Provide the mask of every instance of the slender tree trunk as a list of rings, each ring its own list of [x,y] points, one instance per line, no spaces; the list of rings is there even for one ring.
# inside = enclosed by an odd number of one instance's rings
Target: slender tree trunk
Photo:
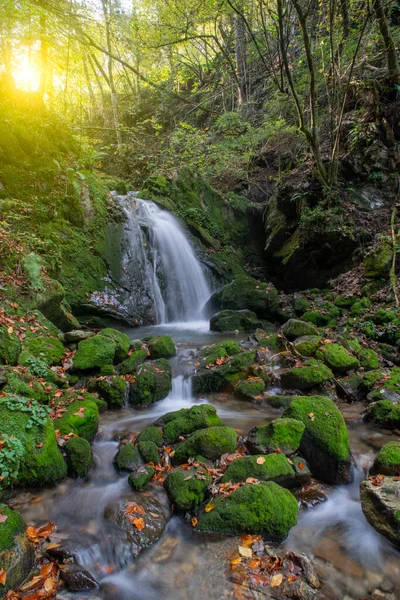
[[[39,93],[42,99],[44,95],[47,88],[48,76],[48,53],[47,30],[47,26],[45,13],[41,12],[39,17],[40,23],[40,32],[41,40],[40,38],[41,50],[41,69],[40,78]]]
[[[240,106],[247,101],[247,69],[246,46],[246,27],[242,18],[237,13],[235,16],[235,52],[236,64],[238,79],[238,104]]]
[[[374,0],[373,3],[374,10],[376,15],[380,31],[384,43],[387,56],[388,73],[391,80],[396,83],[400,83],[400,69],[397,54],[396,45],[390,31],[383,4],[382,5],[382,0]]]

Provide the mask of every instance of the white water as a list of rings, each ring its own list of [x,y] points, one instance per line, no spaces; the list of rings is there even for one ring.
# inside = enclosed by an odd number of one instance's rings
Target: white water
[[[156,323],[200,321],[203,316],[203,308],[211,293],[204,273],[184,230],[175,217],[169,212],[160,208],[152,202],[134,198],[129,207],[125,209],[128,222],[127,227],[131,247],[130,260],[136,260],[141,271],[143,283],[146,289],[141,291],[149,296],[149,300],[153,304]],[[138,290],[132,291],[137,297]]]

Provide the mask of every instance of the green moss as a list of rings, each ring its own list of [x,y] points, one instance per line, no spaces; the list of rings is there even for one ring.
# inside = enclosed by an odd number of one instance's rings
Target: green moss
[[[93,458],[91,448],[89,443],[86,439],[78,437],[73,437],[68,440],[64,447],[68,469],[68,473],[73,477],[85,477],[93,463]]]
[[[220,497],[214,503],[214,509],[202,515],[197,526],[197,531],[206,531],[219,533],[236,534],[250,533],[262,535],[274,541],[281,541],[287,536],[291,528],[296,525],[297,521],[298,508],[297,501],[291,493],[273,482],[269,482],[256,485],[244,485],[227,497]]]
[[[139,449],[131,443],[128,442],[120,448],[116,456],[114,463],[117,470],[122,471],[134,471],[141,463],[141,459]]]
[[[154,464],[158,464],[160,459],[157,446],[154,442],[150,441],[141,441],[138,445],[139,451],[145,463],[149,463],[150,462]]]
[[[263,337],[259,340],[259,346],[261,347],[265,347],[272,351],[274,354],[278,354],[281,350],[280,342],[281,338],[276,334],[270,334],[272,335],[267,335]]]
[[[176,443],[179,439],[180,436],[184,436],[192,433],[195,431],[211,427],[219,427],[224,426],[224,422],[219,418],[214,407],[208,404],[203,404],[198,406],[194,406],[187,412],[183,415],[176,418],[168,422],[164,427],[163,433],[165,438],[168,443]]]
[[[41,407],[35,401],[30,400],[30,407],[29,411],[15,410],[10,409],[12,403],[17,407],[27,403],[17,397],[10,396],[0,399],[0,433],[16,437],[23,445],[25,452],[21,460],[17,480],[19,484],[34,485],[51,485],[65,477],[67,470],[65,462],[58,448],[54,429],[50,419],[46,417],[33,421],[32,416],[34,410],[37,415]]]
[[[137,368],[147,359],[147,351],[143,349],[138,349],[133,352],[129,357],[118,365],[117,369],[120,374],[131,374],[135,373]]]
[[[163,437],[161,430],[155,426],[148,426],[138,435],[137,440],[139,442],[144,442],[151,441],[159,447],[162,445]]]
[[[310,323],[301,320],[293,319],[289,319],[282,327],[282,331],[285,336],[290,340],[300,337],[305,336],[314,336],[318,333],[316,328]]]
[[[310,302],[306,299],[302,297],[296,296],[294,300],[294,308],[296,312],[300,315],[304,314],[310,307]]]
[[[140,366],[135,377],[135,381],[131,383],[129,395],[130,402],[136,406],[143,405],[147,405],[165,398],[170,392],[172,385],[172,375],[171,366],[166,359],[159,359],[159,360],[148,362]]]
[[[240,352],[240,344],[235,341],[224,341],[202,349],[199,354],[200,357],[205,359],[207,364],[211,363],[215,363],[217,359],[222,358],[228,356],[232,356]]]
[[[42,359],[48,365],[54,365],[60,362],[65,352],[65,349],[62,343],[59,339],[52,337],[35,337],[33,338],[27,338],[22,345],[22,350],[27,351],[31,356]]]
[[[110,376],[114,375],[114,370],[115,372],[114,365],[110,364],[111,365],[105,365],[100,368],[100,375],[103,376]]]
[[[366,373],[363,375],[361,385],[363,391],[367,392],[371,391],[380,380],[386,379],[386,371],[379,369],[377,370],[373,370]]]
[[[125,334],[117,330],[108,328],[102,330],[99,334],[99,336],[104,336],[112,340],[115,344],[115,352],[114,359],[116,363],[118,363],[124,360],[128,357],[128,353],[130,348],[130,341],[129,337]]]
[[[250,450],[252,454],[267,454],[279,450],[286,455],[294,454],[299,448],[305,428],[304,422],[298,420],[287,418],[279,418],[272,421],[265,426],[254,427],[249,433],[247,442],[247,446]]]
[[[354,303],[350,310],[350,314],[355,317],[363,315],[366,311],[366,309],[370,308],[372,305],[371,299],[367,298],[363,298],[355,303]]]
[[[173,456],[173,460],[178,464],[184,462],[189,458],[201,455],[210,460],[215,460],[225,453],[230,453],[235,452],[237,436],[235,430],[228,427],[213,427],[196,431],[184,442],[178,445]]]
[[[124,406],[126,395],[126,380],[119,376],[110,376],[104,379],[93,379],[89,380],[88,385],[89,390],[97,392],[107,403],[110,407],[117,408]]]
[[[305,426],[305,430],[300,443],[300,451],[309,463],[312,470],[313,476],[332,483],[348,482],[350,478],[349,474],[351,457],[348,433],[344,419],[340,411],[332,401],[323,396],[302,396],[294,399],[290,406],[283,412],[283,417],[302,421]]]
[[[392,429],[396,429],[400,427],[400,404],[394,404],[389,400],[381,400],[372,403],[368,406],[364,417],[366,420],[386,428]]]
[[[253,377],[246,380],[240,382],[236,385],[234,389],[234,393],[237,397],[247,399],[253,399],[260,395],[265,389],[265,384],[264,380],[258,377]]]
[[[213,315],[210,321],[210,327],[211,331],[223,332],[244,331],[254,331],[264,325],[257,317],[255,313],[249,310],[224,310]]]
[[[83,371],[96,369],[109,364],[113,363],[116,350],[116,345],[114,341],[107,336],[97,335],[82,341],[78,344],[78,349],[73,359],[73,369]]]
[[[6,374],[7,384],[4,386],[3,391],[10,394],[14,394],[31,398],[43,404],[48,404],[57,388],[54,384],[47,382],[38,380],[38,378],[32,376],[30,372],[22,369],[13,369]]]
[[[231,358],[221,365],[211,369],[202,369],[194,375],[192,379],[194,393],[205,393],[217,391],[231,387],[240,380],[245,378],[249,374],[250,368],[254,361],[256,356],[256,351],[242,351]]]
[[[21,351],[21,345],[19,340],[15,333],[8,333],[7,328],[5,327],[0,327],[0,364],[5,364],[16,365]]]
[[[306,390],[330,380],[333,378],[333,373],[327,366],[315,360],[311,360],[303,363],[302,367],[296,367],[282,373],[281,376],[281,386],[287,389],[293,389]]]
[[[246,478],[253,477],[261,481],[274,481],[286,487],[287,483],[295,485],[295,475],[292,467],[288,460],[284,454],[270,454],[265,456],[261,455],[253,456],[247,456],[238,458],[231,463],[226,470],[222,478],[222,482],[229,482],[227,481],[237,482],[246,481]],[[258,464],[259,459],[264,459],[263,464]]]
[[[400,476],[400,442],[393,441],[386,444],[379,452],[375,458],[371,471],[372,474],[381,474],[391,476]]]
[[[384,242],[371,252],[364,260],[364,271],[366,276],[372,278],[377,279],[388,276],[392,262],[393,250],[392,245],[388,242]]]
[[[377,310],[376,310],[374,314],[371,316],[371,320],[376,324],[381,325],[392,322],[396,319],[397,316],[395,311],[394,311],[381,308]]]
[[[129,475],[128,482],[132,489],[136,491],[142,491],[147,488],[153,477],[155,473],[155,469],[150,466],[139,466],[134,472]]]
[[[66,411],[58,418],[54,419],[54,428],[59,430],[61,435],[67,435],[70,433],[74,433],[85,439],[90,440],[94,439],[98,429],[99,421],[99,410],[97,404],[90,400],[75,400],[66,407]]]
[[[330,303],[322,303],[319,307],[309,311],[303,314],[302,319],[315,325],[319,327],[334,326],[342,314],[342,310],[338,307]]]
[[[147,342],[151,359],[157,359],[164,358],[166,359],[174,357],[176,354],[176,350],[175,345],[171,337],[167,336],[157,336],[150,338]]]
[[[318,349],[315,355],[317,359],[324,361],[326,365],[334,371],[341,372],[345,372],[359,368],[360,364],[356,357],[347,352],[345,348],[338,344],[331,343],[323,345]]]
[[[178,468],[171,472],[165,481],[164,486],[175,509],[179,512],[187,512],[196,510],[205,499],[207,494],[207,487],[212,483],[212,478],[202,466],[197,468],[183,469]]]
[[[334,303],[337,306],[341,308],[346,309],[350,308],[357,300],[357,296],[346,296],[340,295],[335,298]]]
[[[0,522],[0,553],[10,550],[14,545],[16,537],[25,533],[26,526],[24,521],[20,514],[16,511],[11,509],[5,504],[0,504],[0,513],[6,516],[7,520]]]
[[[278,292],[273,285],[243,275],[236,277],[233,281],[211,297],[210,303],[214,310],[226,310],[239,311],[247,309],[255,313],[259,319],[270,319],[274,317],[278,302]]]
[[[319,336],[311,335],[313,336],[306,335],[295,339],[293,343],[295,348],[297,352],[303,356],[309,357],[313,356],[320,346],[323,339]]]

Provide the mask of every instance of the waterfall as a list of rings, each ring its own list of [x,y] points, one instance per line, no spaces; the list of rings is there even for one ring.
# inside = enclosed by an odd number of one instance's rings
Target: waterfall
[[[203,319],[203,308],[211,293],[204,272],[184,229],[175,217],[168,211],[162,209],[153,202],[140,199],[132,192],[125,196],[115,196],[116,199],[123,208],[126,218],[121,238],[121,262],[116,291],[107,289],[91,299],[99,306],[106,304],[111,305],[116,313],[130,319],[135,324],[147,324],[197,321]]]

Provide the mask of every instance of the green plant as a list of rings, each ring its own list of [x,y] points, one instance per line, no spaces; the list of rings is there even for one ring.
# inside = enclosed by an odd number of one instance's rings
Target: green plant
[[[1,401],[9,410],[29,413],[30,418],[26,426],[27,429],[31,429],[35,425],[44,425],[47,421],[50,409],[28,399],[24,399],[14,394],[4,397]]]
[[[20,440],[11,435],[3,434],[0,439],[0,488],[4,486],[5,487],[12,483],[17,479],[19,471],[21,458],[23,457],[25,450],[23,445]]]
[[[30,370],[33,375],[39,378],[46,378],[48,370],[48,368],[45,362],[39,358],[31,357],[26,357],[26,363]]]

